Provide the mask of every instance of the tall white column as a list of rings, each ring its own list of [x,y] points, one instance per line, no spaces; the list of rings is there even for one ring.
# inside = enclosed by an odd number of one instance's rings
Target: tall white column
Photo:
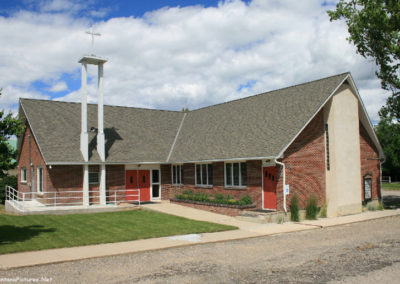
[[[88,142],[87,121],[87,63],[85,62],[81,62],[82,66],[81,85],[82,98],[81,105],[81,134],[80,149],[82,154],[85,161],[88,161]]]
[[[83,172],[83,206],[89,206],[89,167],[88,165],[84,165]]]
[[[98,65],[98,123],[97,144],[97,150],[100,157],[103,162],[105,161],[105,146],[104,125],[104,104],[103,100],[104,95],[103,94],[103,65],[102,63]]]
[[[102,164],[100,168],[100,203],[101,205],[105,205],[106,203],[106,168],[104,164]]]

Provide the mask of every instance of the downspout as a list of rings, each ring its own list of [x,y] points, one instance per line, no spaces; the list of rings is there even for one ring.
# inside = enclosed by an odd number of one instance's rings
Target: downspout
[[[380,160],[380,185],[379,189],[380,193],[380,202],[383,207],[383,202],[382,187],[382,165],[385,161],[387,159],[383,158],[384,159]]]
[[[34,179],[33,174],[34,172],[32,168],[31,151],[31,136],[32,135],[28,134],[28,137],[29,141],[28,139],[29,149],[29,167],[31,180],[30,183],[30,192],[34,191],[33,190],[33,183]]]
[[[283,176],[283,186],[282,188],[283,192],[282,190],[283,196],[283,206],[285,213],[287,213],[286,202],[285,186],[286,182],[285,165],[284,163],[277,161],[276,157],[275,160],[274,160],[276,164],[278,164],[282,166]]]

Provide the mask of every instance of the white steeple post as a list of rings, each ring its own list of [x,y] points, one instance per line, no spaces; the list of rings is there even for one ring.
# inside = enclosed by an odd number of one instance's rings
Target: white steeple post
[[[106,59],[93,55],[94,36],[100,36],[100,34],[96,33],[91,28],[91,32],[86,32],[92,36],[92,54],[83,56],[79,61],[82,65],[82,118],[81,151],[85,162],[89,161],[87,122],[87,64],[98,65],[98,120],[97,143],[97,151],[102,162],[100,165],[100,204],[106,204],[106,167],[104,163],[105,161],[105,141],[104,132],[103,89],[103,66],[107,61]],[[83,203],[85,206],[89,206],[89,165],[86,163],[83,170]]]
[[[100,204],[102,205],[106,205],[106,168],[105,164],[101,164],[100,171]]]
[[[83,206],[89,206],[89,168],[88,164],[85,164],[83,167]]]
[[[104,101],[103,94],[103,63],[98,64],[98,123],[97,144],[97,150],[101,160],[104,162],[105,160],[105,147],[104,126],[104,106],[103,99]]]
[[[85,162],[89,161],[88,160],[88,142],[87,121],[87,64],[85,61],[81,62],[82,66],[81,83],[81,90],[82,94],[81,103],[81,137],[80,146],[81,152]]]

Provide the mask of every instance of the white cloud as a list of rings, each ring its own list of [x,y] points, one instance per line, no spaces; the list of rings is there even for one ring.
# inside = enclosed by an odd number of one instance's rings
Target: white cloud
[[[145,14],[142,18],[128,17],[115,18],[95,23],[95,29],[103,35],[95,40],[95,53],[110,59],[105,66],[105,103],[110,104],[179,110],[183,107],[196,108],[348,71],[352,72],[369,113],[373,120],[377,119],[377,112],[387,96],[380,88],[379,81],[375,79],[373,64],[355,53],[355,48],[346,41],[347,29],[343,22],[330,22],[321,1],[274,1],[254,0],[247,5],[239,0],[219,2],[218,7],[205,8],[198,6],[179,8],[165,8]],[[89,9],[72,5],[82,5],[83,2],[55,0],[43,2],[40,12],[21,11],[8,18],[0,17],[0,37],[5,41],[0,52],[0,75],[2,86],[20,90],[25,95],[34,81],[57,82],[65,72],[80,79],[78,59],[81,55],[90,51],[90,39],[85,33],[93,20],[87,18],[72,16],[71,9]],[[89,75],[93,79],[88,88],[90,101],[96,101],[96,68],[89,68]],[[77,101],[81,98],[79,91],[74,91],[59,100]],[[17,97],[7,98],[6,108],[17,103]],[[251,81],[256,83],[238,92],[238,87]],[[69,86],[52,86],[65,90]],[[32,97],[41,95],[33,92]]]
[[[59,92],[67,90],[68,88],[67,84],[65,82],[61,81],[56,83],[50,88],[49,89],[50,92]]]

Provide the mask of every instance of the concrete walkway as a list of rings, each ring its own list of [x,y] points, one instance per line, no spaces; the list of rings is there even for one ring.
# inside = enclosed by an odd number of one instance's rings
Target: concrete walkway
[[[235,218],[170,203],[161,203],[157,204],[149,204],[142,206],[147,209],[197,220],[213,222],[223,224],[237,226],[239,230],[211,233],[195,234],[157,238],[124,242],[77,247],[56,249],[0,255],[0,269],[6,269],[63,262],[98,257],[141,252],[151,250],[163,249],[189,245],[242,239],[291,232],[318,229],[322,227],[327,227],[391,216],[400,215],[400,209],[383,211],[367,212],[355,215],[340,217],[323,219],[298,223],[270,224],[260,224],[236,220]]]

